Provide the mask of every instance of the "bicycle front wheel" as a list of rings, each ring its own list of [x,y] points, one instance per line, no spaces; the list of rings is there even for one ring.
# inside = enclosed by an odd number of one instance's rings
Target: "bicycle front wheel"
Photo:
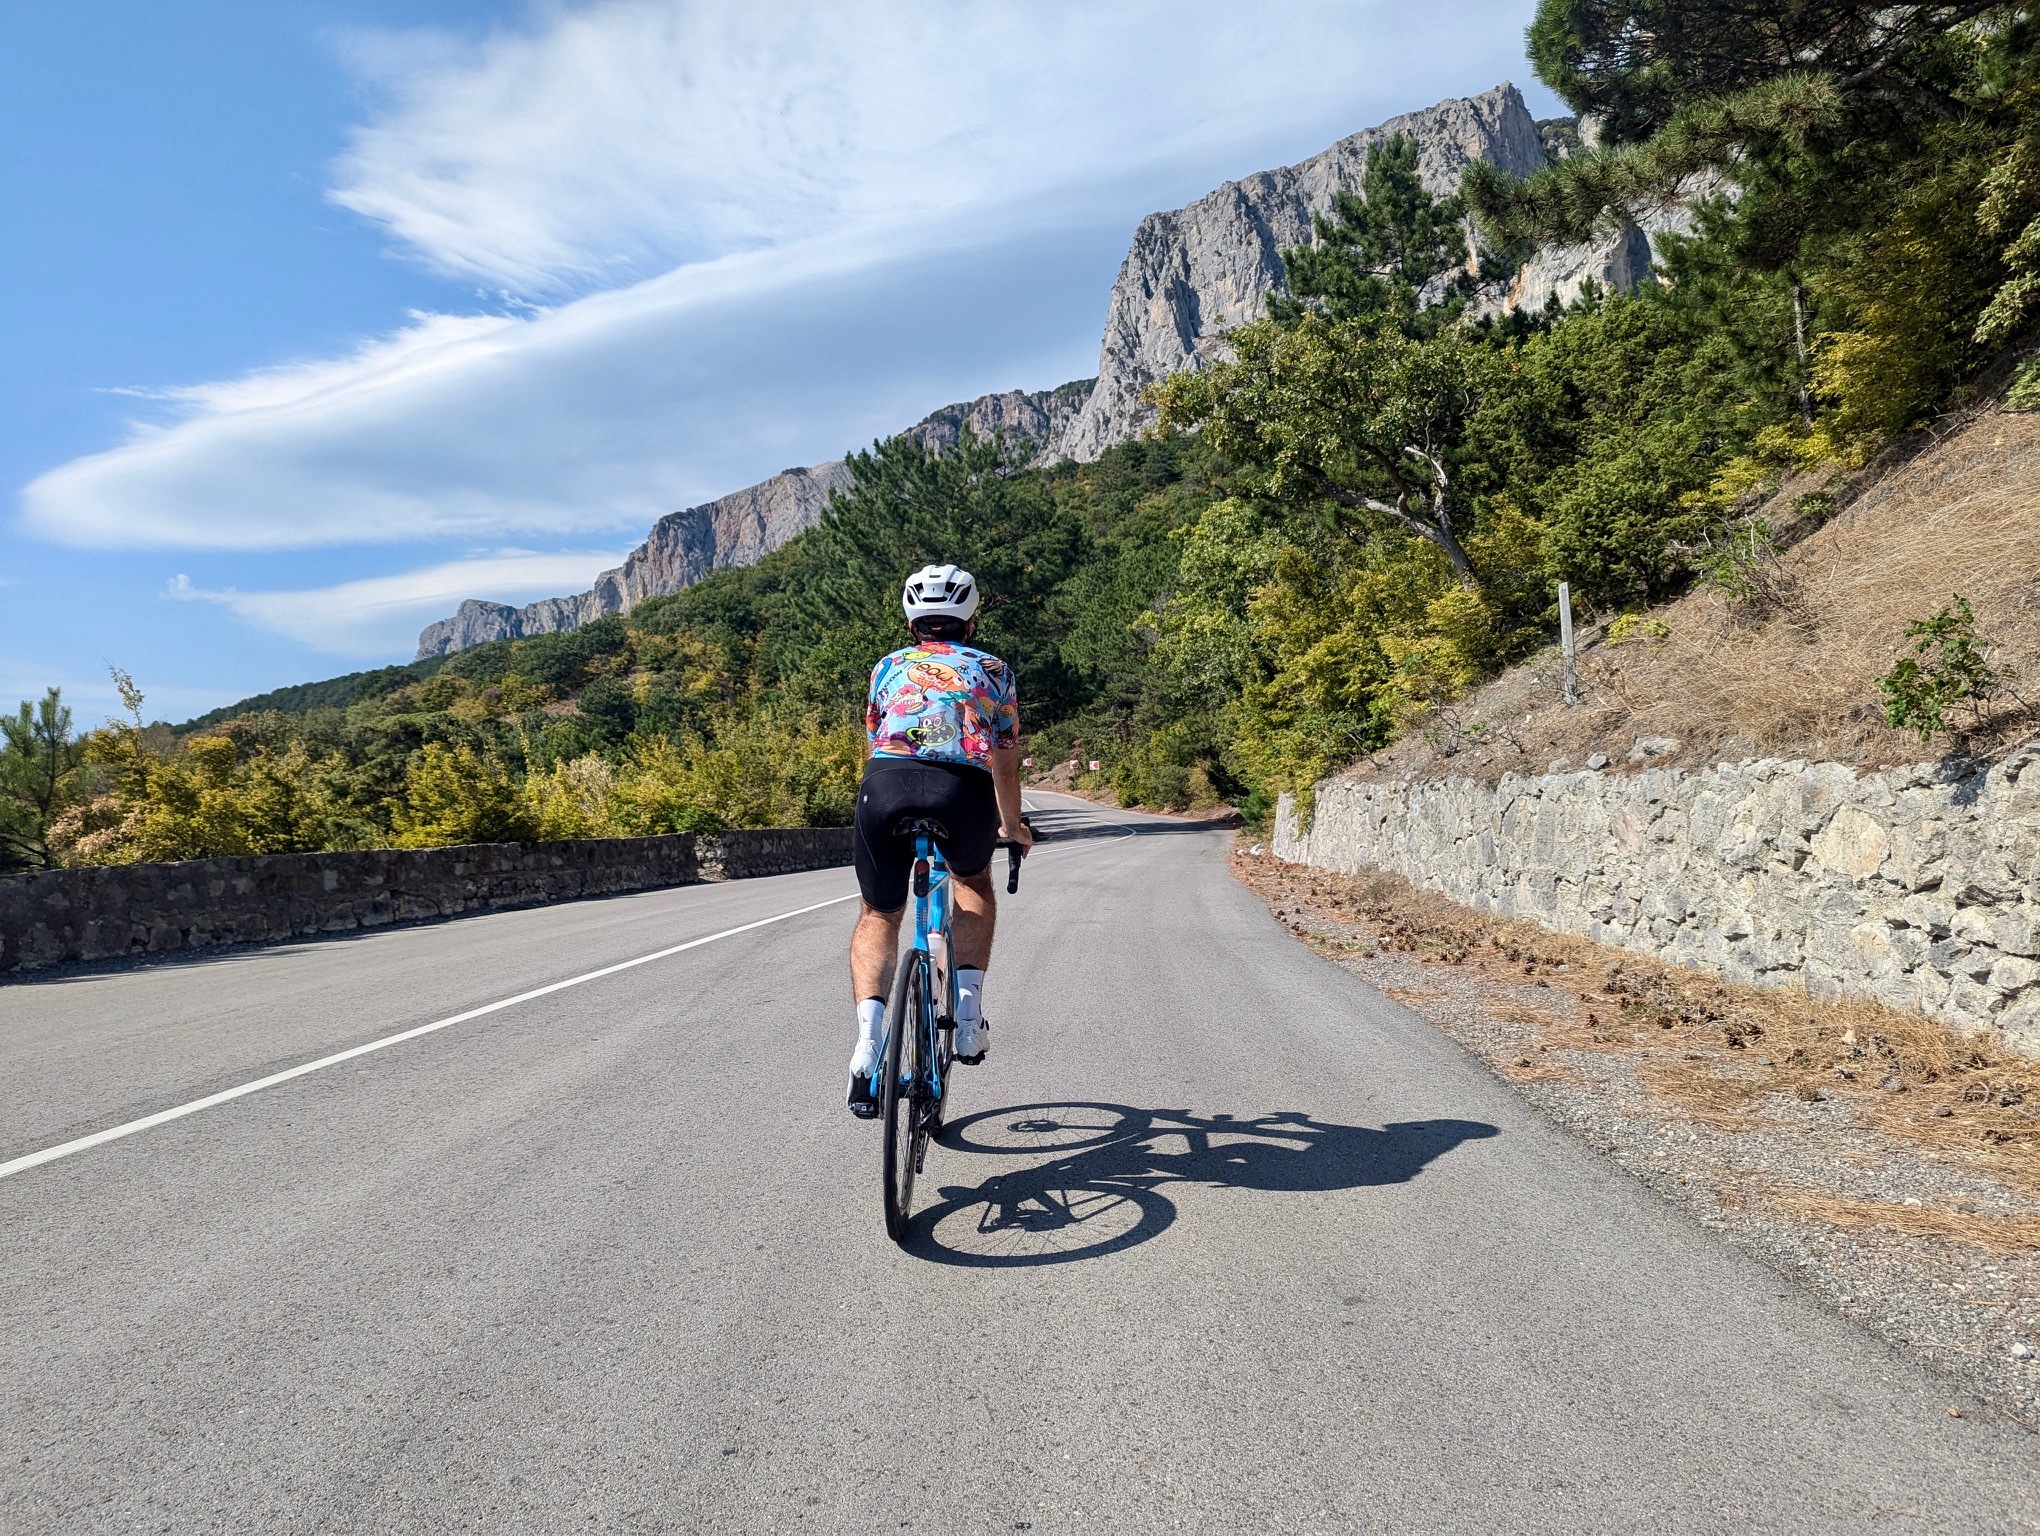
[[[884,1214],[887,1233],[897,1244],[906,1242],[914,1181],[924,1135],[925,1064],[923,1060],[926,1032],[924,1023],[929,971],[926,951],[913,950],[900,961],[888,1014],[888,1040],[882,1095],[884,1135]]]

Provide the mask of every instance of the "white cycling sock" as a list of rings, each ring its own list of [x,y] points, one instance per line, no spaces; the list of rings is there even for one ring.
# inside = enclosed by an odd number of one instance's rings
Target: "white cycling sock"
[[[983,969],[959,967],[956,972],[957,994],[957,1018],[959,1023],[975,1023],[982,1019],[982,997],[985,973]]]
[[[882,998],[867,998],[857,1004],[859,1034],[851,1064],[851,1072],[861,1076],[868,1076],[876,1066],[886,1004]]]

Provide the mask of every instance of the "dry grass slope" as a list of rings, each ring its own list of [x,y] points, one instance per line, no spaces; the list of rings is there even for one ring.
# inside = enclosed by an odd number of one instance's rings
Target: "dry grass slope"
[[[1731,605],[1701,589],[1652,614],[1670,633],[1609,644],[1604,625],[1588,630],[1580,661],[1582,704],[1568,711],[1559,702],[1558,658],[1547,652],[1451,707],[1388,751],[1354,766],[1358,777],[1470,777],[1493,781],[1506,772],[1543,772],[1556,760],[1578,766],[1599,752],[1618,765],[1646,759],[1635,744],[1649,738],[1678,744],[1646,758],[1656,766],[1704,767],[1723,760],[1778,756],[1880,767],[1934,758],[1945,748],[1884,727],[1877,684],[1906,648],[1905,624],[1937,613],[1958,594],[1970,600],[1993,664],[2016,668],[2018,693],[1966,749],[1991,757],[2040,721],[2040,640],[2040,416],[1991,411],[1863,485],[1832,519],[1786,549],[1762,575],[1771,600]],[[1765,510],[1789,535],[1793,507],[1813,483],[1786,484]]]

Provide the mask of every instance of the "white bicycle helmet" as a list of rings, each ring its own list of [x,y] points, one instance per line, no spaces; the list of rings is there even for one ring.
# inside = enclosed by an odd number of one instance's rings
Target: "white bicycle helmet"
[[[979,605],[979,595],[974,576],[952,564],[930,564],[906,579],[901,603],[909,623],[940,617],[951,617],[966,623],[972,619]]]

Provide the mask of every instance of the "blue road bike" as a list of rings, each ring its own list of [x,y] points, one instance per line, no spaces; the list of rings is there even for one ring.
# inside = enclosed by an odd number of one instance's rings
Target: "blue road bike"
[[[948,1103],[953,1064],[956,987],[951,943],[952,877],[937,843],[949,835],[941,823],[920,817],[902,820],[895,835],[913,838],[914,939],[912,948],[897,964],[881,1053],[884,1075],[881,1095],[884,1132],[884,1216],[888,1235],[899,1244],[907,1240],[914,1182],[924,1163],[929,1142],[940,1133]],[[1020,853],[1017,845],[1002,839],[996,844],[1009,852],[1007,893],[1017,892]]]

